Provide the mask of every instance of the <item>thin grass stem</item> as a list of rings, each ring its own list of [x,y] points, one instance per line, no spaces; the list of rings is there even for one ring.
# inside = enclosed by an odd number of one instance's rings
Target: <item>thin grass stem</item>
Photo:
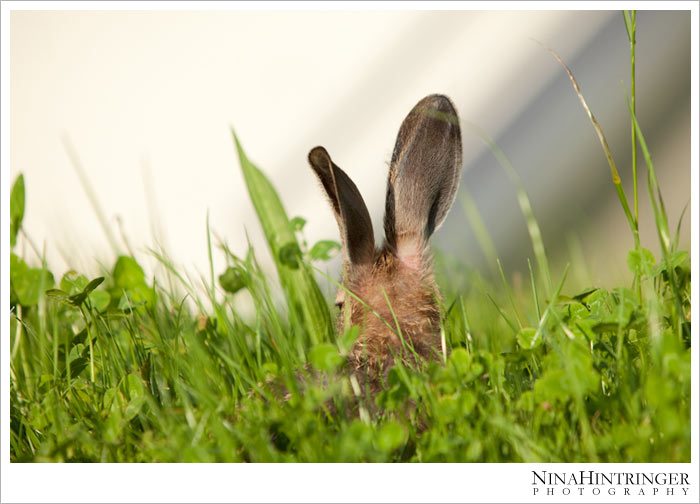
[[[614,159],[603,131],[589,107],[571,70],[561,58],[558,53],[543,43],[533,39],[537,43],[550,53],[555,59],[566,71],[578,97],[597,134],[607,161],[610,167],[611,177],[624,212],[633,235],[635,250],[640,248],[638,224],[630,209]]]

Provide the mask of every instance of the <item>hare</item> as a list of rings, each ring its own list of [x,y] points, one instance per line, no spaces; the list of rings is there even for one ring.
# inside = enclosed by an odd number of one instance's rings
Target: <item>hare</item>
[[[323,146],[310,150],[308,160],[329,200],[340,231],[343,257],[343,287],[338,292],[336,303],[340,309],[337,323],[340,334],[350,326],[360,326],[361,331],[347,359],[351,372],[373,393],[379,392],[390,368],[398,358],[407,362],[441,359],[439,293],[432,271],[428,239],[444,220],[455,199],[460,179],[462,162],[461,134],[456,110],[449,99],[442,95],[430,95],[418,102],[404,120],[399,130],[390,165],[387,186],[384,221],[385,241],[381,248],[376,248],[371,219],[362,196],[348,175],[334,163]]]

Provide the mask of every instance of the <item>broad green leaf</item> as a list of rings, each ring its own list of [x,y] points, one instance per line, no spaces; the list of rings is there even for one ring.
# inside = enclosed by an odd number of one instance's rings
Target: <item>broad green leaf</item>
[[[125,395],[130,400],[144,395],[144,387],[142,382],[140,378],[134,373],[130,373],[122,379],[121,386],[121,390]]]
[[[42,294],[54,285],[53,275],[47,270],[39,268],[28,268],[24,262],[20,260],[22,262],[17,264],[15,272],[11,276],[12,289],[17,297],[17,301],[23,306],[33,306],[37,304]]]
[[[88,283],[87,277],[74,271],[75,270],[70,270],[64,274],[61,280],[60,284],[60,288],[64,291],[70,295],[82,292]]]
[[[393,366],[389,371],[387,379],[388,390],[380,394],[387,407],[392,408],[400,407],[405,404],[406,399],[409,397],[410,393],[409,384],[407,384],[404,378],[404,374],[402,374],[397,366]]]
[[[113,277],[115,286],[126,289],[131,289],[140,285],[145,285],[144,274],[143,270],[137,262],[132,257],[124,256],[120,256],[115,264],[113,271]]]
[[[74,380],[82,371],[86,369],[89,363],[89,359],[87,355],[88,350],[86,346],[82,355],[72,360],[70,364],[70,375]]]
[[[577,295],[573,296],[573,300],[574,299],[580,302],[584,302],[589,300],[588,298],[601,289],[595,288],[591,289],[589,289]]]
[[[638,276],[646,276],[650,275],[655,264],[655,260],[652,252],[644,248],[638,250],[636,249],[630,250],[627,256],[627,265],[631,272]]]
[[[16,238],[22,223],[25,207],[25,189],[23,176],[21,173],[15,181],[11,190],[10,201],[10,229],[11,237],[10,242],[12,248],[16,245]]]
[[[370,426],[358,420],[354,420],[350,426],[344,430],[344,434],[340,443],[339,449],[338,462],[358,462],[363,461],[363,456],[369,448],[373,446],[374,432]]]
[[[106,416],[102,431],[103,438],[108,442],[115,442],[123,433],[122,403],[124,400],[122,395],[119,391],[117,387],[113,387],[106,390],[103,400],[103,410]]]
[[[451,353],[447,363],[448,367],[454,370],[460,376],[465,376],[469,370],[471,363],[471,357],[465,349],[461,348],[457,348]]]
[[[343,334],[339,336],[338,341],[338,347],[340,351],[341,355],[348,355],[354,344],[360,334],[360,326],[352,326],[347,330]]]
[[[139,413],[146,401],[146,398],[143,396],[137,396],[130,400],[127,406],[124,417],[127,421],[132,419]]]
[[[87,284],[83,290],[79,293],[70,297],[69,300],[74,306],[79,306],[83,304],[88,297],[91,292],[104,281],[104,277],[98,277]],[[100,297],[98,295],[98,300]]]
[[[134,287],[131,291],[133,295],[132,302],[136,305],[142,302],[152,305],[155,301],[156,297],[156,293],[152,288],[145,284],[141,284]]]
[[[295,270],[299,268],[301,259],[301,254],[298,246],[296,242],[292,243],[288,243],[280,248],[279,253],[279,262],[287,267]]]
[[[535,401],[539,403],[546,400],[552,402],[556,400],[566,401],[571,395],[571,393],[567,386],[566,374],[563,369],[552,369],[541,377],[535,382],[534,389]]]
[[[535,383],[534,390],[536,403],[546,401],[552,403],[557,400],[564,401],[577,398],[580,400],[600,387],[600,376],[593,367],[589,344],[579,339],[567,340],[561,340],[562,345],[556,353],[550,353],[544,360],[544,373]]]
[[[389,421],[382,426],[378,433],[377,440],[377,446],[381,451],[389,453],[395,450],[405,443],[407,435],[405,428],[397,423],[392,421]]]
[[[459,415],[459,406],[455,393],[450,395],[444,395],[437,400],[435,415],[450,422],[454,421]]]
[[[344,361],[343,357],[338,353],[338,349],[334,346],[328,343],[321,343],[312,348],[309,354],[309,360],[313,366],[315,368],[322,371],[333,371],[339,367]]]
[[[589,348],[578,340],[571,340],[565,346],[565,366],[567,373],[568,388],[576,392],[581,398],[587,393],[594,390],[598,385],[600,381],[599,376],[593,368],[591,354]]]
[[[24,261],[15,254],[11,252],[10,261],[10,295],[12,304],[19,304],[19,300],[15,288],[20,278],[21,278],[25,275],[29,268]]]
[[[299,248],[293,228],[278,196],[274,188],[262,172],[248,160],[236,135],[232,132],[244,178],[252,202],[274,259],[290,312],[291,317],[307,330],[312,344],[328,340],[332,332],[332,324],[329,310],[310,267],[300,259]],[[292,267],[295,263],[298,267]]]
[[[28,265],[19,257],[15,254],[11,252],[10,261],[10,279],[11,283],[16,282],[20,277],[26,273],[29,269]]]
[[[526,327],[519,330],[517,337],[517,341],[520,347],[524,349],[530,349],[534,348],[538,346],[542,343],[542,338],[535,338],[536,328]]]
[[[102,407],[106,410],[113,411],[119,408],[120,396],[121,398],[119,391],[117,387],[111,387],[104,392],[103,398],[103,402]]]
[[[463,414],[467,414],[471,413],[476,405],[477,401],[475,394],[468,390],[462,390],[460,393],[460,400],[459,402],[461,410]]]
[[[91,304],[96,310],[101,312],[105,310],[109,305],[111,300],[109,293],[103,290],[94,290],[87,296]]]
[[[590,328],[597,333],[600,333],[612,331],[616,332],[621,328],[626,328],[632,320],[632,316],[638,307],[635,293],[629,289],[625,288],[616,288],[608,299],[611,303],[609,312],[603,314],[597,319],[597,323]]]
[[[570,305],[578,303],[582,304],[587,307],[586,299],[600,289],[591,289],[586,291],[572,297],[564,295],[557,296],[557,303],[561,305]]]
[[[81,345],[85,344],[87,336],[88,333],[86,329],[84,329],[79,332],[73,336],[70,343],[74,346]]]
[[[121,293],[123,294],[119,297],[119,301],[117,307],[120,311],[129,312],[134,309],[146,304],[146,300],[136,300],[134,295],[129,296],[125,293]]]
[[[294,232],[298,232],[302,231],[307,221],[303,218],[298,216],[291,219],[290,224]]]
[[[228,267],[223,274],[219,276],[219,283],[224,290],[230,293],[235,293],[237,292],[246,286],[246,279],[244,274],[240,268],[236,267]]]
[[[50,289],[45,292],[47,296],[65,304],[78,307],[84,303],[86,299],[90,299],[91,305],[99,311],[103,311],[109,304],[111,298],[107,292],[94,290],[104,281],[104,277],[99,277],[88,283],[86,278],[82,275],[77,275],[73,270],[65,275],[61,281],[61,289]],[[82,285],[84,286],[79,293],[71,295],[69,292],[73,292]],[[63,289],[69,289],[68,293]]]
[[[596,330],[595,327],[602,328],[601,324],[594,319],[579,319],[572,322],[570,326],[571,331],[577,336],[583,338],[588,341],[594,341],[596,338],[595,334]],[[615,325],[612,330],[617,331],[620,325]]]
[[[519,398],[516,403],[516,407],[524,411],[529,412],[533,412],[535,405],[535,399],[533,390],[526,390]]]
[[[121,411],[109,413],[103,425],[102,433],[104,440],[110,443],[117,441],[123,432]]]
[[[341,249],[341,245],[337,242],[329,240],[322,240],[314,244],[310,252],[310,258],[313,260],[320,260],[325,261],[329,260],[336,255],[339,250]]]
[[[95,290],[104,280],[104,277],[97,277],[88,283],[88,284],[83,290],[84,293],[88,294]]]
[[[120,299],[120,309],[123,302],[124,304],[124,309],[129,308],[129,302],[131,308],[140,305],[143,301],[151,305],[155,302],[156,295],[153,289],[147,285],[142,267],[132,257],[124,256],[120,256],[117,261],[114,267],[113,274],[114,287],[110,291],[111,297],[115,299]],[[126,290],[128,301],[122,299]]]
[[[265,362],[261,367],[261,368],[266,377],[272,376],[276,376],[279,372],[279,369],[276,363],[272,362]]]
[[[682,265],[686,259],[688,255],[687,251],[676,251],[678,252],[671,253],[669,257],[671,265],[671,269],[674,269]],[[664,258],[661,262],[657,268],[653,271],[652,275],[657,275],[664,271],[666,271],[670,268],[667,267],[666,261]]]

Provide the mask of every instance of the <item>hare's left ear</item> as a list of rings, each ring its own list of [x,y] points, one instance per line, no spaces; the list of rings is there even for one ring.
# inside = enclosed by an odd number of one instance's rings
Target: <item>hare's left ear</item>
[[[462,160],[462,150],[460,128],[456,110],[448,98],[442,95],[430,95],[421,100],[411,111],[401,125],[392,157],[387,188],[384,228],[387,242],[396,255],[409,265],[417,266],[420,262],[429,237],[443,222],[455,199],[461,174]]]
[[[325,149],[319,146],[311,150],[308,157],[309,163],[320,181],[330,201],[341,235],[345,272],[355,266],[371,264],[375,250],[373,230],[370,216],[364,201],[358,189],[346,173],[333,162]]]

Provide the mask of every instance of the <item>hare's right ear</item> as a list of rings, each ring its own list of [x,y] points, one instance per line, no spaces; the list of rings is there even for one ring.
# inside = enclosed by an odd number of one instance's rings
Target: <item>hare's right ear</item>
[[[368,264],[373,260],[375,250],[373,229],[369,213],[360,192],[352,181],[344,171],[334,164],[326,150],[322,147],[316,147],[310,151],[308,157],[310,165],[321,182],[330,201],[339,227],[343,248],[343,254],[346,266]]]
[[[430,95],[421,100],[410,112],[401,125],[392,157],[387,188],[384,228],[388,244],[393,252],[406,264],[415,268],[420,266],[430,235],[441,225],[454,201],[460,180],[462,160],[462,150],[460,128],[456,110],[448,98],[442,95]]]

